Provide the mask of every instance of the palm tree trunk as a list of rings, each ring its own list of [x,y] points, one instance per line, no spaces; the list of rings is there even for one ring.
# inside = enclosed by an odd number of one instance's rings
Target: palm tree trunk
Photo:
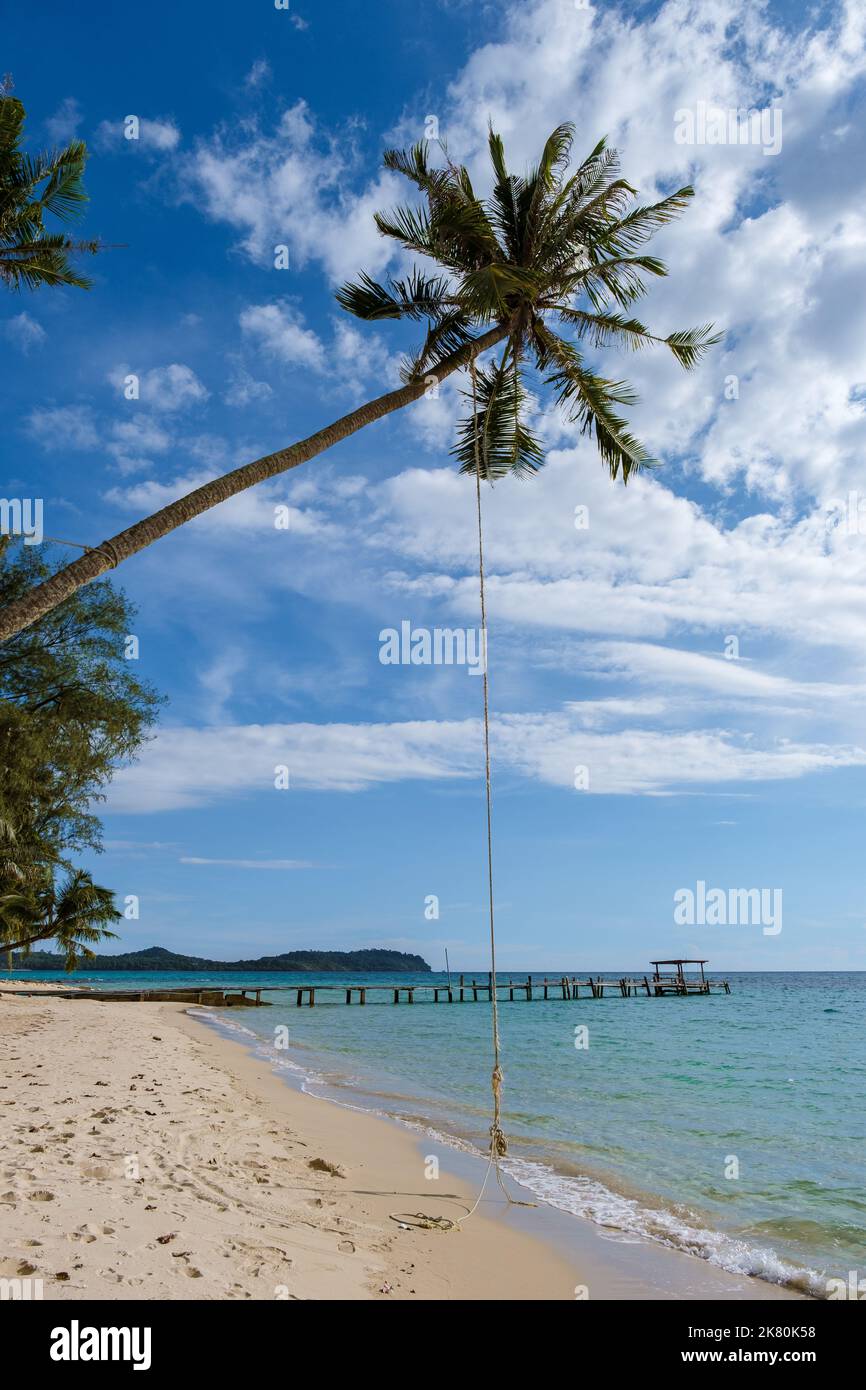
[[[501,341],[509,331],[508,325],[498,325],[460,349],[422,379],[370,401],[300,442],[215,478],[91,550],[0,611],[0,641],[7,640],[71,596],[78,589],[177,528],[229,498],[313,458],[368,425],[416,401],[425,394],[431,379],[441,382],[476,356]]]

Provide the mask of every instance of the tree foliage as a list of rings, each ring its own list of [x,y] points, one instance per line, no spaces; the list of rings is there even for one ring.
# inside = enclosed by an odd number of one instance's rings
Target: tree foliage
[[[46,214],[61,224],[71,223],[81,215],[87,200],[83,179],[87,155],[85,143],[75,139],[63,148],[32,154],[23,149],[25,112],[22,102],[4,90],[0,92],[0,280],[12,289],[35,289],[43,285],[62,285],[89,288],[92,282],[74,269],[73,256],[82,253],[94,254],[101,248],[98,240],[75,240],[62,230],[52,231],[45,226]]]
[[[427,335],[417,354],[403,365],[406,382],[426,376],[492,324],[504,327],[505,343],[498,363],[476,369],[473,389],[466,392],[471,414],[461,423],[453,452],[465,473],[475,471],[477,443],[481,475],[491,481],[509,474],[532,475],[544,462],[543,450],[527,422],[531,397],[523,380],[526,362],[531,362],[564,411],[594,442],[612,477],[627,482],[631,473],[653,462],[619,411],[637,399],[628,384],[599,375],[586,353],[614,346],[635,350],[662,343],[686,370],[719,338],[709,325],[657,336],[627,310],[645,291],[647,278],[666,275],[665,264],[642,249],[655,233],[684,211],[694,192],[688,185],[653,204],[635,205],[636,190],[621,177],[618,154],[603,141],[570,173],[574,128],[566,123],[551,132],[538,164],[523,177],[508,172],[502,140],[491,128],[488,143],[493,175],[491,197],[477,196],[466,168],[449,161],[434,166],[428,142],[385,153],[385,166],[413,183],[425,201],[375,216],[379,231],[412,256],[433,260],[437,273],[428,276],[416,267],[408,277],[383,286],[365,273],[336,292],[341,306],[359,318],[427,321]]]
[[[115,768],[133,757],[156,717],[161,697],[135,674],[134,663],[125,659],[125,638],[130,631],[134,611],[125,596],[104,580],[79,591],[0,648],[0,892],[4,896],[6,917],[13,906],[17,924],[29,919],[23,898],[30,897],[45,923],[62,921],[49,903],[71,902],[70,893],[82,909],[89,901],[94,921],[108,921],[100,890],[74,866],[71,855],[101,848],[101,826],[95,811]],[[13,600],[50,575],[53,566],[34,548],[5,541],[0,546],[0,602]],[[7,941],[22,935],[7,922],[3,934]],[[84,926],[82,914],[71,917],[61,918]]]

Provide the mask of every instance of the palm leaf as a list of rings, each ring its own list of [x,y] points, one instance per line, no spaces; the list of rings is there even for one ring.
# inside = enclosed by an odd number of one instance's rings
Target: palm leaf
[[[477,464],[482,479],[492,482],[511,474],[519,477],[533,475],[544,463],[543,448],[522,420],[525,395],[518,364],[507,350],[499,367],[475,368],[476,389],[463,391],[471,406],[470,415],[459,423],[457,440],[450,453],[459,461],[461,473],[475,473]]]
[[[560,406],[565,407],[569,418],[580,425],[582,433],[594,438],[601,458],[607,465],[613,480],[621,474],[623,482],[627,482],[631,473],[650,466],[654,462],[642,444],[629,431],[625,420],[616,413],[615,406],[636,404],[637,396],[626,382],[606,380],[588,370],[576,348],[553,333],[539,320],[534,324],[540,369],[548,372],[547,383],[557,391]]]

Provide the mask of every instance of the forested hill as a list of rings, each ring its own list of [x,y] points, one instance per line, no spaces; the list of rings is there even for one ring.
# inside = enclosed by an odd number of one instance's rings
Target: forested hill
[[[183,955],[154,946],[143,951],[114,955],[98,955],[82,966],[79,970],[142,972],[161,971],[254,972],[367,972],[380,971],[406,973],[430,972],[430,965],[420,956],[387,949],[366,949],[347,952],[306,950],[249,960],[221,961]],[[64,970],[64,958],[48,951],[33,951],[26,958],[18,955],[14,958],[14,969]]]

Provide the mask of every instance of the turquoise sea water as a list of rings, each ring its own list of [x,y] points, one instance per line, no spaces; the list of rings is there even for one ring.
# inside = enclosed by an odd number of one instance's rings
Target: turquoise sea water
[[[826,1294],[826,1279],[866,1268],[866,973],[730,974],[731,996],[502,1002],[500,1016],[505,1071],[504,1122],[511,1150],[506,1164],[516,1180],[558,1208],[625,1233],[683,1248],[730,1269]],[[326,1002],[298,1009],[293,994],[275,992],[271,1009],[221,1011],[228,1027],[313,1091],[342,1094],[347,1100],[397,1116],[460,1145],[485,1149],[490,1103],[490,1007],[483,1002],[392,1007],[390,993],[371,994],[366,1008]],[[82,974],[72,977],[110,987],[203,983],[208,976]],[[261,975],[255,984],[357,983],[360,977]],[[445,982],[445,975],[364,977],[388,984]],[[274,1048],[275,1028],[288,1025],[289,1049]],[[589,1047],[575,1048],[575,1026],[587,1026]],[[218,975],[214,983],[252,983],[252,976]]]

